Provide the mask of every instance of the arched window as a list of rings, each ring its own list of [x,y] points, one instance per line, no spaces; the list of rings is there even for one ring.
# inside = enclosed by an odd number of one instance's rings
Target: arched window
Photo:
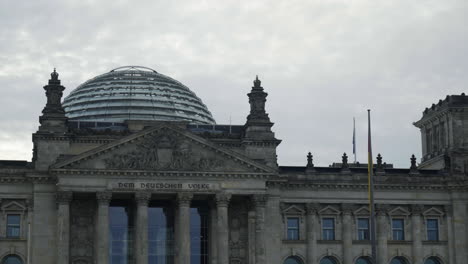
[[[320,262],[320,264],[338,264],[338,261],[333,257],[328,256],[323,258],[322,258]]]
[[[356,264],[370,264],[372,263],[368,257],[361,257],[357,259],[355,263]]]
[[[292,256],[290,257],[289,257],[285,260],[284,264],[301,264],[303,263],[300,258]]]
[[[427,259],[426,260],[424,263],[425,264],[441,264],[441,262],[435,257],[431,257]]]
[[[15,255],[9,255],[5,257],[4,257],[1,263],[2,264],[23,264],[22,260],[17,256]]]
[[[390,263],[391,264],[408,264],[408,262],[402,257],[395,257],[395,259],[394,257]]]

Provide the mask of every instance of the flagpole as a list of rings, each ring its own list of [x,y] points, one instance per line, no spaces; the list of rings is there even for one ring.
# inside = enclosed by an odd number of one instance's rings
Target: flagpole
[[[374,195],[373,164],[372,157],[371,134],[370,108],[368,109],[368,189],[370,217],[371,238],[372,258],[373,263],[376,264],[377,262],[377,256],[376,247],[377,249],[376,232],[375,210]]]
[[[353,149],[354,159],[354,163],[355,165],[357,161],[356,156],[356,142],[355,127],[355,119],[353,116]]]

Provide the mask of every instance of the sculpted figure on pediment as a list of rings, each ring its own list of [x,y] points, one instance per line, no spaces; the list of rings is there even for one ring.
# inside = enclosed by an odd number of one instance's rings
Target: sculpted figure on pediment
[[[193,147],[187,139],[178,138],[177,136],[165,134],[158,134],[143,139],[136,143],[135,149],[126,153],[120,154],[115,154],[105,160],[106,166],[109,169],[151,170],[206,170],[219,168],[223,166],[223,161],[216,157],[204,156],[200,155],[201,151],[193,151]],[[196,152],[200,156],[195,155]]]

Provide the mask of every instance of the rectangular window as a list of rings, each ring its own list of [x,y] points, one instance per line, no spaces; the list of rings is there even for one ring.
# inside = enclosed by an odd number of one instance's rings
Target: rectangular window
[[[299,240],[299,218],[295,217],[290,217],[292,218],[287,218],[287,240]]]
[[[19,214],[10,214],[8,215],[7,216],[7,237],[12,238],[16,238],[20,237],[20,218],[21,218]]]
[[[438,219],[427,219],[426,223],[427,233],[427,240],[432,241],[438,241],[439,239],[439,232]]]
[[[404,220],[402,219],[392,219],[392,239],[395,240],[404,240]]]
[[[358,240],[368,240],[370,239],[369,228],[369,219],[367,218],[358,218]]]
[[[334,218],[323,218],[322,221],[322,239],[325,240],[335,240],[335,223]]]

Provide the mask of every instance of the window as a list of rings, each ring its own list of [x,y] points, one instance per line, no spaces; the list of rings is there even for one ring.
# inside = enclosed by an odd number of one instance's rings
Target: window
[[[18,214],[8,214],[7,217],[7,232],[6,236],[10,238],[16,238],[20,237],[20,215]]]
[[[329,256],[322,258],[320,262],[320,264],[336,264],[338,263],[335,258],[331,257],[327,257]]]
[[[289,257],[285,260],[284,264],[301,264],[303,263],[299,258],[292,256],[290,257]]]
[[[292,218],[287,218],[287,240],[299,240],[299,218],[295,217],[290,217]]]
[[[1,263],[2,264],[23,264],[22,260],[19,257],[15,255],[9,255],[5,257],[4,258]]]
[[[335,225],[334,218],[323,218],[322,221],[322,239],[325,240],[335,240]]]
[[[426,223],[427,235],[427,240],[432,241],[438,241],[439,239],[438,220],[439,219],[427,219]]]
[[[356,264],[371,264],[370,258],[366,257],[361,257],[357,259],[355,263]]]
[[[395,257],[395,259],[394,257],[390,263],[391,264],[408,264],[408,263],[404,258],[400,257]]]
[[[425,264],[441,264],[441,263],[438,259],[434,257],[431,257],[427,259],[426,260],[424,263]]]
[[[392,239],[395,240],[404,240],[404,220],[402,219],[392,219]]]
[[[367,218],[358,218],[358,240],[368,240],[370,239],[369,228],[369,219]]]

